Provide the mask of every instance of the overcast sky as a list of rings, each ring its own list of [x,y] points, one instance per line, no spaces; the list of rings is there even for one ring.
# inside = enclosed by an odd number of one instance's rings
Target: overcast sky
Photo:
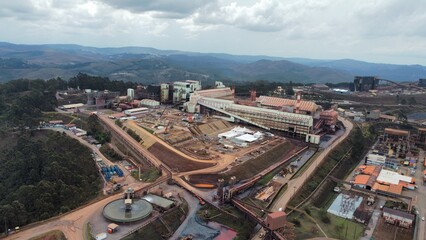
[[[426,65],[426,0],[256,0],[120,0],[0,0],[0,22],[1,30],[0,41],[31,44],[58,43],[69,43],[99,47],[144,46],[165,49],[205,52],[218,52],[236,54],[265,55],[288,57],[298,57],[322,59],[334,59],[349,58],[373,62],[415,64]]]

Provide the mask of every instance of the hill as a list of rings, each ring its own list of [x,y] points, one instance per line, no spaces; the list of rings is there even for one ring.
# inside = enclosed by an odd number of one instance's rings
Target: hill
[[[97,75],[115,80],[135,81],[147,84],[152,83],[167,82],[186,79],[192,79],[208,81],[223,80],[234,80],[238,81],[255,80],[263,80],[283,82],[294,81],[292,82],[308,83],[313,82],[318,83],[352,81],[354,75],[374,75],[397,81],[413,81],[426,75],[426,67],[418,65],[399,65],[370,63],[346,59],[342,60],[321,60],[297,58],[284,59],[280,57],[262,56],[235,55],[219,53],[206,53],[188,52],[173,50],[162,50],[146,47],[97,48],[68,44],[22,45],[0,42],[0,82],[21,78],[36,79],[34,78],[47,79],[59,77],[67,79],[81,72],[93,75]]]
[[[335,60],[321,60],[299,59],[293,59],[293,61],[298,62],[307,66],[314,67],[325,67],[329,68],[343,71],[352,75],[379,76],[380,78],[387,79],[399,82],[410,81],[418,81],[419,78],[426,78],[426,67],[421,65],[403,65],[391,64],[375,63],[371,63],[349,59]]]

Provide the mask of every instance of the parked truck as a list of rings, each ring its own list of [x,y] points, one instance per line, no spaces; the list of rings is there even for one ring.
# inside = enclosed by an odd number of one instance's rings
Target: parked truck
[[[112,223],[108,225],[107,230],[109,234],[111,234],[117,231],[119,227],[120,226],[114,223]]]

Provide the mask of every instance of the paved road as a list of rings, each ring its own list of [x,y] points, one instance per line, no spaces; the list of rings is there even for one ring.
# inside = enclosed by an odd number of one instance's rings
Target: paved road
[[[288,184],[287,191],[283,194],[281,196],[272,206],[271,211],[278,211],[280,207],[284,210],[288,203],[296,192],[301,188],[306,181],[314,172],[317,167],[325,160],[328,153],[332,151],[339,143],[346,139],[353,127],[353,124],[349,121],[343,118],[339,117],[339,120],[345,125],[346,130],[342,136],[336,140],[328,147],[321,152],[314,161],[305,171],[302,175],[294,179],[289,181]]]
[[[187,226],[190,219],[190,218],[194,217],[196,213],[199,209],[200,207],[198,199],[197,199],[185,190],[183,190],[179,192],[180,196],[184,198],[187,201],[189,210],[187,215],[186,218],[175,232],[169,239],[176,240],[180,239],[180,237],[183,231]]]

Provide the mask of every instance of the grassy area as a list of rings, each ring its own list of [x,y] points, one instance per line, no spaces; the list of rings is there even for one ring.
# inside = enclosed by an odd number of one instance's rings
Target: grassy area
[[[272,165],[280,160],[294,147],[292,143],[286,142],[276,146],[267,152],[253,159],[247,161],[241,164],[222,174],[221,174],[220,178],[228,179],[232,176],[236,176],[238,180],[248,179],[261,171],[266,168]]]
[[[157,219],[157,220],[151,223],[145,227],[127,237],[123,238],[125,240],[138,240],[142,239],[157,240],[161,240],[165,239],[161,236],[168,234],[167,230],[161,222],[161,221]]]
[[[151,129],[144,126],[138,125],[141,127],[151,134],[154,134],[154,130]]]
[[[155,168],[151,168],[143,171],[141,171],[140,180],[141,178],[143,182],[152,182],[154,181],[161,176],[159,171]],[[131,174],[135,179],[139,179],[139,172],[137,171],[132,171]]]
[[[330,223],[326,224],[321,221],[319,215],[319,211],[312,209],[311,212],[312,217],[314,217],[327,235],[329,237],[346,240],[355,240],[359,239],[362,235],[364,231],[364,227],[363,225],[350,220],[345,219],[328,213],[330,219]]]
[[[199,210],[197,214],[203,219],[207,221],[213,221],[228,227],[236,231],[237,231],[237,236],[235,240],[249,239],[250,234],[256,224],[248,219],[237,209],[230,205],[222,205],[221,209],[231,214],[226,214],[220,211],[214,207],[208,204],[206,204]],[[207,212],[207,215],[204,214]]]
[[[137,240],[141,239],[158,240],[168,239],[177,229],[181,225],[184,220],[187,213],[187,204],[185,200],[183,200],[182,208],[178,207],[165,214],[161,217],[162,221],[158,219],[150,224],[129,236],[123,239],[126,240]],[[168,227],[166,229],[165,223]],[[171,232],[168,231],[169,228]]]
[[[277,169],[275,170],[270,173],[266,175],[258,181],[257,180],[256,185],[263,186],[267,185],[267,183],[269,183],[276,174],[278,174],[281,170],[282,169]]]
[[[310,219],[305,213],[295,212],[293,212],[287,216],[288,221],[293,223],[295,225],[295,229],[294,233],[295,235],[295,239],[308,239],[318,237],[325,237],[316,225],[315,222]]]
[[[328,194],[326,199],[320,204],[318,204],[318,207],[325,209],[328,209],[333,202],[339,194],[340,193],[332,192]]]
[[[30,240],[65,240],[67,239],[62,231],[56,230],[54,230],[37,236],[29,239]]]
[[[323,223],[322,218],[321,211],[318,209],[313,207],[307,206],[309,214],[320,226],[322,230],[326,233],[329,238],[339,239],[346,240],[353,240],[359,239],[362,235],[364,231],[364,227],[363,225],[350,220],[345,219],[328,213],[326,213],[327,218],[330,220],[329,223]],[[304,213],[296,212],[292,212],[288,217],[289,221],[295,223],[295,229],[296,239],[307,239],[315,237],[319,237],[324,236],[315,223],[308,217],[306,212]]]
[[[309,199],[315,206],[320,207],[329,199],[329,195],[332,193],[334,188],[337,184],[330,180],[324,181],[324,183],[317,189],[318,186],[329,173],[336,178],[343,179],[359,162],[363,152],[368,149],[372,143],[373,139],[364,137],[363,132],[357,127],[354,128],[347,138],[338,146],[331,151],[322,163],[315,171],[301,189],[290,202],[290,206],[296,206],[307,198],[313,191],[317,190]]]
[[[83,231],[84,233],[84,240],[94,240],[96,239],[92,236],[91,231],[91,225],[89,221],[84,227]]]
[[[291,178],[292,179],[296,178],[302,175],[303,175],[303,174],[308,167],[312,164],[313,160],[315,160],[320,153],[317,152],[303,164]]]
[[[105,155],[108,159],[114,162],[123,160],[123,156],[115,151],[114,149],[105,144],[103,144],[100,149],[99,149],[101,153]]]

